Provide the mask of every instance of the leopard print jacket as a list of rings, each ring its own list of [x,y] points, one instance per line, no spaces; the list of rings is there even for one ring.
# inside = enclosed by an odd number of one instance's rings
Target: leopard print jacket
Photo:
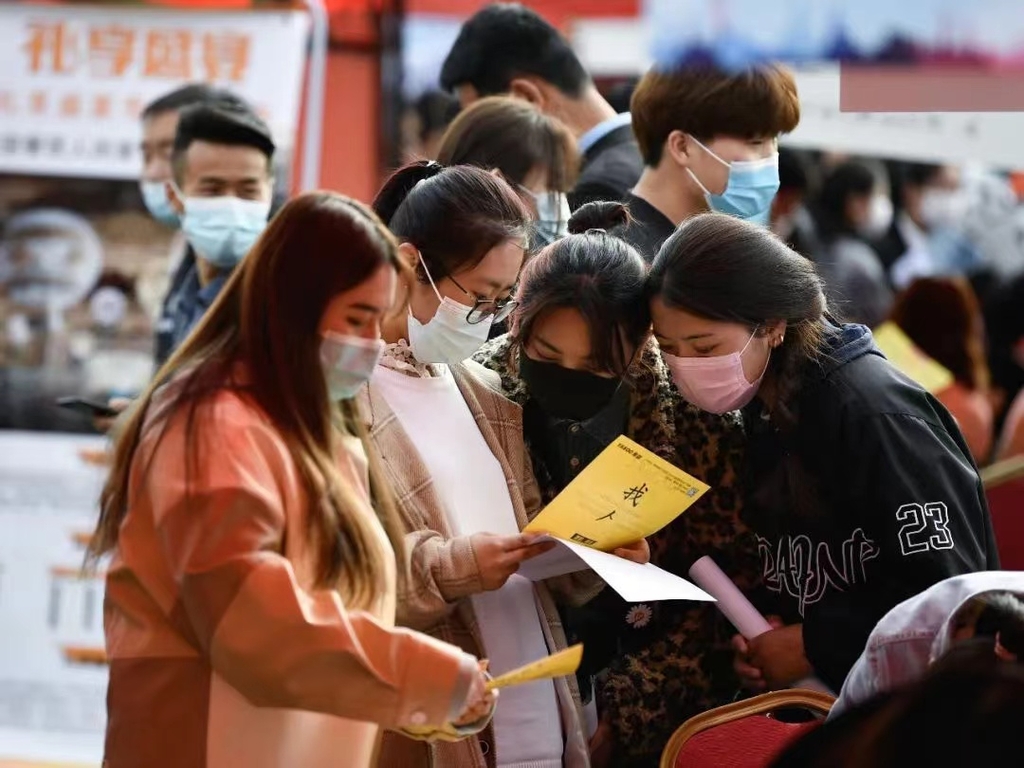
[[[626,604],[607,589],[590,607],[619,612],[620,620],[612,662],[599,674],[596,690],[599,708],[616,729],[617,766],[653,764],[672,731],[688,717],[732,700],[738,688],[728,643],[734,631],[711,604],[672,602],[657,604]],[[649,539],[654,564],[686,578],[693,561],[707,554],[746,592],[758,587],[761,570],[754,534],[741,518],[740,468],[745,440],[740,414],[710,415],[683,401],[652,338],[627,374],[633,392],[626,436],[711,486],[712,490],[676,520]],[[506,335],[488,342],[473,358],[500,375],[505,396],[522,406],[528,399],[527,390],[517,374],[518,351]],[[527,437],[527,445],[545,502],[553,498],[559,491]]]

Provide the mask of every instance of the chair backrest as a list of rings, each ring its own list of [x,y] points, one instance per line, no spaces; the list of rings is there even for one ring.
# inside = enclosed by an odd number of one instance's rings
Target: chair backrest
[[[673,735],[663,751],[660,768],[766,768],[789,743],[817,725],[816,721],[801,723],[787,723],[771,718],[771,712],[785,708],[806,708],[819,715],[827,715],[836,698],[831,695],[811,690],[790,689],[765,694],[708,711],[687,720]]]
[[[984,469],[981,474],[993,524],[999,556],[1001,570],[1024,570],[1024,457],[1015,457],[993,465]]]

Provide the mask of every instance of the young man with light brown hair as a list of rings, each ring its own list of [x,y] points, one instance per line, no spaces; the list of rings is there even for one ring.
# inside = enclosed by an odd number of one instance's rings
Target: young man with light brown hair
[[[683,220],[711,209],[766,225],[778,184],[778,136],[793,131],[799,122],[800,107],[793,74],[781,66],[766,63],[731,73],[711,66],[651,69],[640,81],[631,99],[632,126],[646,167],[628,199],[633,221],[616,233],[631,242],[648,261],[653,260],[661,245]]]

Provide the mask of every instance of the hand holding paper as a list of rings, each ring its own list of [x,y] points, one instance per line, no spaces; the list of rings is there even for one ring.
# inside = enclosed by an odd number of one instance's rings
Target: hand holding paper
[[[540,680],[572,675],[577,671],[582,660],[583,644],[577,644],[549,656],[510,671],[488,681],[485,686],[488,696],[495,697],[500,689]],[[425,726],[411,726],[403,728],[403,732],[414,738],[429,741],[456,741],[465,737],[465,732],[460,733],[458,725],[449,723],[440,728]],[[486,661],[481,661],[481,667],[485,669]],[[480,719],[486,715],[485,711],[476,719]]]
[[[709,490],[708,486],[622,435],[612,443],[563,490],[523,531],[546,532],[552,536],[606,552],[650,536],[674,520]]]
[[[711,557],[705,556],[696,561],[689,571],[690,577],[703,589],[713,596],[719,609],[745,639],[750,640],[775,629],[747,599],[728,576],[720,569]],[[815,678],[809,677],[795,683],[793,687],[806,688],[831,693],[827,687]]]
[[[490,691],[522,684],[539,680],[565,676],[573,674],[577,671],[582,660],[583,644],[577,644],[559,652],[506,673],[487,682],[486,688]]]
[[[709,596],[688,582],[649,563],[649,551],[644,540],[677,518],[708,490],[708,486],[625,437],[620,437],[607,448],[566,487],[523,531],[547,533],[560,548],[521,563],[519,573],[535,582],[590,567],[628,602],[678,599],[711,600]],[[630,557],[607,554],[625,545],[635,548]]]

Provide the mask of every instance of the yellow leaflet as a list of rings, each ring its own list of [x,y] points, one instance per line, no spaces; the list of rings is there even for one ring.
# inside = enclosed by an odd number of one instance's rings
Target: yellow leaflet
[[[872,331],[876,344],[893,366],[928,392],[935,393],[951,385],[954,380],[953,375],[943,366],[920,351],[899,327],[894,322],[887,322]]]
[[[546,532],[553,536],[603,551],[609,551],[657,532],[685,511],[707,491],[709,487],[626,437],[620,436],[593,461],[523,530],[530,532]]]
[[[576,672],[581,662],[583,650],[583,644],[577,644],[547,657],[506,673],[489,681],[486,686],[488,690],[492,690],[514,686],[538,680],[566,676]]]

